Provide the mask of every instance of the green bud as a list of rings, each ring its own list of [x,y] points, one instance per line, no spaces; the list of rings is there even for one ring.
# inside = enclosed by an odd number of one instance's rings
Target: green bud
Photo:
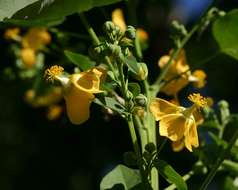
[[[135,101],[136,105],[144,107],[147,105],[147,99],[145,95],[141,94],[139,94],[139,95],[135,97]]]
[[[109,33],[113,32],[113,31],[115,28],[115,24],[113,22],[109,21],[105,22],[103,26],[103,30],[106,34]]]
[[[138,63],[139,69],[138,68],[138,73],[132,73],[132,75],[136,80],[141,81],[146,79],[148,75],[148,69],[146,64],[141,62],[142,63]]]
[[[146,143],[145,150],[152,154],[154,151],[155,153],[156,148],[154,144],[155,143],[148,143],[147,145]]]
[[[175,31],[176,33],[180,35],[185,36],[187,35],[187,31],[184,25],[181,24],[177,21],[173,21],[172,23],[172,27]]]
[[[107,48],[109,53],[110,54],[114,56],[119,56],[121,53],[121,47],[115,44],[107,44]]]
[[[125,33],[125,36],[130,39],[135,39],[136,37],[136,29],[132,26],[127,26],[127,29]]]
[[[227,101],[223,100],[221,100],[218,104],[220,111],[220,118],[223,125],[226,125],[228,123],[230,114],[229,105]]]

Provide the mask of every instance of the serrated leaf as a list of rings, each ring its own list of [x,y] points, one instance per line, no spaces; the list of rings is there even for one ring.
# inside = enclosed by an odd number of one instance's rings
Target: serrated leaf
[[[159,169],[158,170],[161,176],[162,175],[169,183],[174,184],[175,184],[178,190],[187,190],[187,186],[185,182],[181,176],[166,162],[158,159],[159,160],[154,160],[154,166]]]
[[[77,53],[72,52],[67,50],[65,50],[64,53],[68,59],[82,70],[84,71],[89,69],[95,66],[96,63],[94,61],[90,60],[90,58],[84,55]]]
[[[93,101],[96,103],[104,107],[112,109],[112,110],[118,112],[116,113],[122,114],[124,112],[125,108],[118,102],[113,98],[109,97],[106,97],[102,100],[101,100],[97,98]]]
[[[238,11],[237,9],[231,11],[224,16],[215,21],[213,25],[213,35],[219,46],[221,51],[222,52],[236,59],[238,59],[238,40],[237,36],[238,30],[238,24],[237,26],[238,20]]]
[[[100,184],[100,190],[103,190],[110,189],[116,185],[119,184],[123,185],[125,190],[127,190],[131,189],[142,182],[141,181],[139,170],[129,168],[123,165],[118,165],[110,172],[105,176],[103,178]]]

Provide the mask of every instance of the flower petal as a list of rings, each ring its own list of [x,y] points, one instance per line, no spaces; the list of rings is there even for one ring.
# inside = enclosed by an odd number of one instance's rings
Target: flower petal
[[[155,98],[157,99],[152,100],[150,104],[150,110],[151,112],[154,116],[155,117],[156,121],[160,120],[162,116],[169,114],[173,114],[178,113],[184,109],[181,107],[171,103],[165,100],[159,98]]]
[[[173,141],[177,141],[184,137],[185,128],[186,118],[181,114],[169,114],[164,116],[163,116],[160,121],[159,126],[159,131],[161,136],[165,136],[169,138],[169,139]]]
[[[197,129],[195,121],[193,117],[191,117],[191,118],[187,120],[186,128],[185,133],[185,145],[187,149],[191,152],[192,152],[192,146],[197,147],[199,146],[199,142],[198,138]]]
[[[174,152],[178,152],[182,150],[184,147],[184,139],[183,138],[177,141],[172,142],[172,148]]]
[[[66,101],[66,106],[67,114],[70,120],[73,124],[81,124],[87,120],[89,120],[88,119],[90,115],[90,105],[93,99],[94,99],[94,95],[92,94],[81,90],[72,85],[64,97]]]
[[[103,74],[99,69],[94,68],[87,71],[79,73],[80,74],[75,74],[71,75],[71,81],[75,86],[77,88],[83,91],[90,93],[99,93],[104,92],[99,89],[100,87],[100,77],[104,75]]]

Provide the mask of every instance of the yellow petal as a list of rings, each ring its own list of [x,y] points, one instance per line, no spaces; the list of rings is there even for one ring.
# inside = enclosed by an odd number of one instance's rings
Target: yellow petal
[[[160,120],[162,116],[169,114],[174,114],[178,113],[183,110],[183,108],[175,105],[176,104],[173,104],[165,100],[158,98],[157,98],[153,100],[152,101],[150,104],[150,110],[151,112],[154,116],[156,120],[156,121]]]
[[[204,119],[202,113],[201,114],[200,110],[196,109],[193,113],[193,115],[195,119],[196,124],[199,125],[203,123],[204,121]]]
[[[177,141],[184,137],[185,127],[186,118],[181,114],[169,114],[164,116],[163,116],[160,121],[159,126],[159,131],[161,136],[165,136],[169,138],[169,139],[173,141]]]
[[[120,27],[120,28],[123,32],[126,31],[127,26],[126,25],[123,13],[124,12],[120,9],[119,8],[115,9],[112,13],[112,22],[118,26]]]
[[[184,139],[183,138],[177,141],[172,142],[172,148],[174,152],[178,152],[182,150],[184,147]]]
[[[32,68],[36,61],[36,57],[35,52],[33,49],[29,48],[23,48],[22,50],[21,48],[20,54],[22,61],[23,62],[25,67],[28,68]]]
[[[23,38],[22,41],[22,46],[25,48],[30,48],[36,50],[41,49],[41,47],[51,42],[51,37],[50,35],[45,28],[31,28],[26,34]]]
[[[185,137],[185,145],[187,149],[191,152],[192,152],[192,146],[197,147],[199,146],[198,136],[197,131],[197,129],[195,121],[193,117],[192,117],[188,119],[186,123]]]
[[[78,73],[80,74],[75,74],[71,75],[71,81],[75,86],[77,88],[83,91],[90,93],[99,93],[104,92],[99,89],[100,87],[100,78],[103,74],[101,71],[94,68],[92,69],[84,72]]]
[[[94,99],[94,95],[90,93],[83,91],[77,88],[73,85],[71,86],[70,86],[67,92],[64,97],[66,101],[66,106],[67,114],[70,120],[73,124],[81,124],[86,121],[87,121],[90,115],[90,105],[93,99]]]
[[[203,88],[205,86],[206,82],[206,80],[205,80],[207,76],[206,73],[202,70],[195,70],[192,75],[198,80],[194,82],[193,85],[194,87],[199,88]]]
[[[161,92],[162,92],[168,95],[173,96],[175,95],[186,86],[189,82],[187,78],[181,77],[180,78],[173,80],[164,86],[163,87],[161,90]]]

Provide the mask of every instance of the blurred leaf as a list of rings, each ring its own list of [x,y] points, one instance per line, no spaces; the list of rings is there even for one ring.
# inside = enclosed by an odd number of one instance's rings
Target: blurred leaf
[[[158,168],[159,173],[170,183],[175,184],[178,190],[187,190],[187,186],[185,182],[181,176],[166,162],[158,159],[159,160],[154,160],[154,164],[156,168]]]
[[[69,60],[77,66],[84,71],[89,69],[95,66],[96,63],[94,61],[90,60],[90,58],[84,55],[77,53],[72,52],[67,50],[65,50],[64,53]]]
[[[238,59],[238,40],[237,36],[238,30],[238,24],[237,26],[238,20],[238,10],[232,10],[223,17],[222,17],[215,21],[214,25],[213,26],[213,34],[220,48],[223,53],[227,54],[236,59]]]
[[[3,22],[7,23],[19,26],[30,26],[28,27],[37,26],[51,26],[58,25],[64,22],[65,19],[63,18],[60,18],[56,19],[44,19],[36,20],[32,20],[29,22],[28,20],[16,19],[8,19]]]
[[[125,189],[126,190],[132,189],[134,187],[139,184],[140,184],[141,180],[139,170],[129,168],[123,165],[119,165],[116,167],[103,178],[100,184],[100,190],[103,190],[110,189],[117,184],[123,184]]]
[[[141,89],[138,83],[128,83],[128,88],[129,90],[133,95],[135,97],[139,95],[141,91]]]
[[[39,0],[1,0],[0,3],[0,21],[2,21],[6,18],[10,18],[14,13],[27,6]]]
[[[41,20],[47,23],[50,20],[55,20],[62,19],[66,16],[79,12],[87,11],[95,7],[98,7],[108,5],[117,2],[121,1],[119,0],[87,0],[66,0],[68,1],[62,0],[45,0],[31,1],[35,3],[28,5],[30,4],[29,3],[24,6],[20,6],[21,11],[17,11],[20,9],[14,9],[12,10],[12,5],[5,0],[5,7],[7,7],[11,10],[11,14],[6,15],[9,17],[13,15],[12,19],[22,19],[30,21],[35,20]],[[19,4],[23,3],[18,0]],[[25,7],[26,5],[30,6]]]
[[[234,179],[232,179],[232,178],[228,176],[228,177],[225,178],[223,185],[221,188],[223,190],[237,190],[238,187],[237,186],[236,184],[235,186]]]

